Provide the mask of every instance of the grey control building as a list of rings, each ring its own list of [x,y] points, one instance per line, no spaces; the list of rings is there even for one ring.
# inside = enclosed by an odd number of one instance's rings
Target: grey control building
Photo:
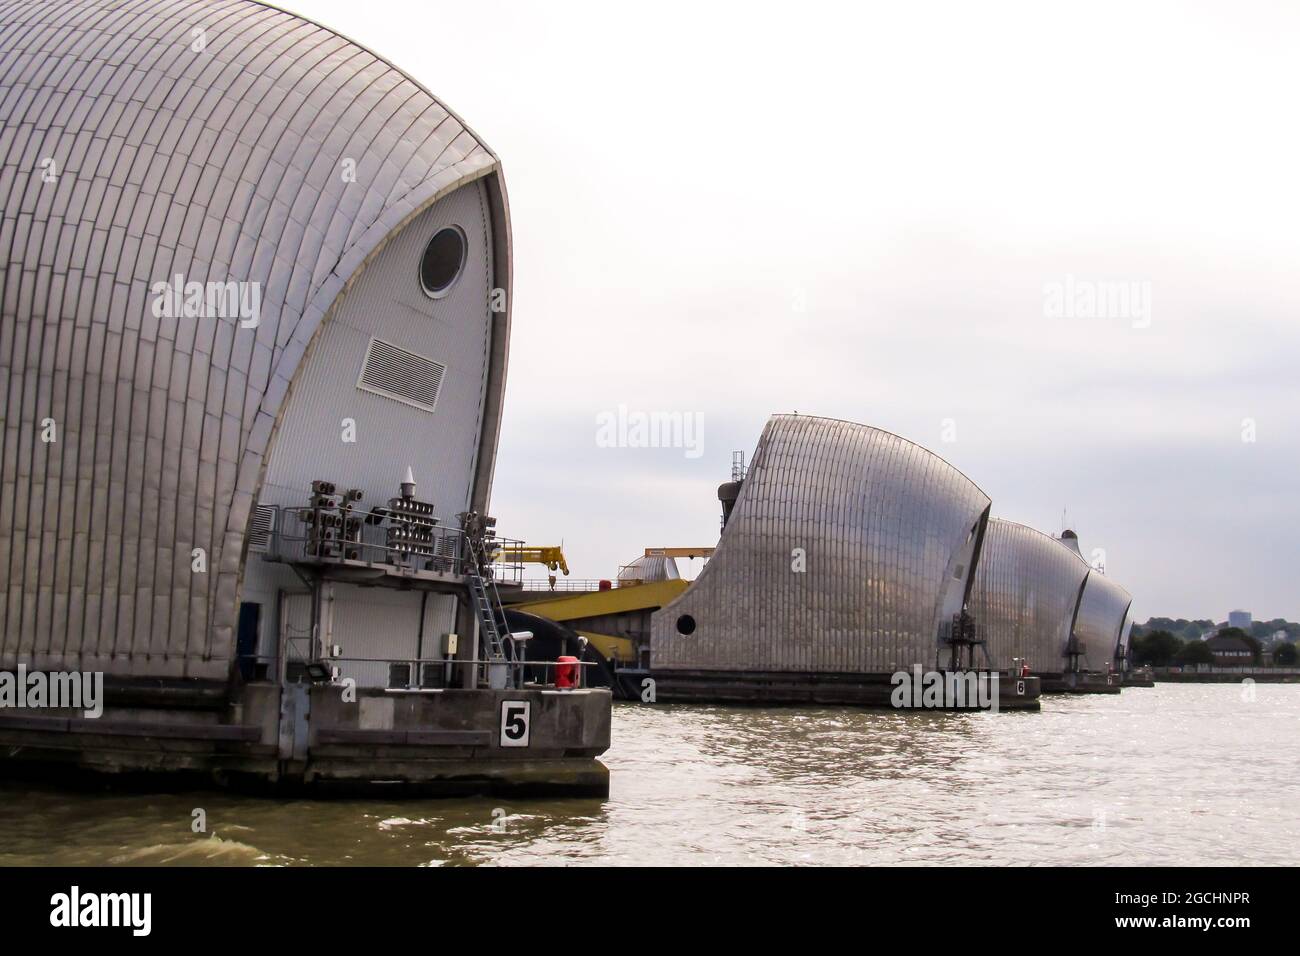
[[[511,228],[500,162],[471,129],[410,77],[369,51],[315,23],[251,0],[60,0],[0,3],[0,382],[4,396],[0,476],[0,529],[6,576],[0,592],[0,667],[104,672],[110,684],[110,711],[95,725],[72,716],[0,720],[0,742],[65,750],[102,769],[214,770],[213,746],[225,749],[221,770],[273,779],[323,760],[341,780],[358,748],[386,747],[414,781],[467,772],[497,753],[494,703],[451,704],[453,694],[385,695],[392,660],[481,655],[460,575],[383,570],[372,548],[353,568],[307,581],[291,559],[307,533],[293,524],[319,478],[357,492],[359,508],[394,497],[408,467],[444,528],[461,513],[487,511],[501,418],[510,330]],[[592,760],[608,743],[608,698],[596,695],[533,698],[533,750],[535,780],[572,756],[577,775],[599,790],[604,770]],[[295,645],[302,663],[320,662],[376,694],[341,709],[320,685],[291,707],[279,695]],[[183,739],[183,758],[160,757],[157,739]]]

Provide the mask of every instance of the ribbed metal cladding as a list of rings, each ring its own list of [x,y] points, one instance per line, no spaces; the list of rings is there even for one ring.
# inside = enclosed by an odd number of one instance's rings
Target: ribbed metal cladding
[[[823,673],[888,673],[916,664],[935,665],[940,620],[955,594],[958,610],[968,591],[973,550],[991,501],[977,486],[941,458],[891,433],[851,422],[796,415],[776,415],[767,422],[735,506],[712,559],[684,595],[652,616],[652,668]],[[679,634],[677,623],[685,615],[695,620],[694,634]],[[797,571],[797,548],[806,553],[806,571]]]
[[[1059,674],[1064,670],[1066,648],[1089,567],[1083,559],[1055,538],[1024,525],[995,518],[988,522],[970,603],[970,613],[985,630],[989,658],[997,669],[1009,668],[1012,658],[1026,659],[1034,673]]]
[[[1132,616],[1132,606],[1131,603],[1125,616],[1125,620],[1121,630],[1120,636],[1116,646],[1115,655],[1117,661],[1124,659],[1127,655],[1131,644],[1131,632],[1134,622]]]
[[[1090,571],[1081,599],[1074,627],[1074,637],[1082,643],[1085,655],[1084,662],[1089,669],[1105,669],[1113,659],[1132,600],[1130,593],[1096,569]]]
[[[658,555],[643,555],[636,558],[620,569],[618,576],[619,582],[654,582],[668,580],[679,580],[681,576],[675,558]]]
[[[453,114],[402,72],[341,36],[298,17],[249,0],[23,0],[0,3],[0,382],[4,397],[3,445],[0,449],[0,531],[7,582],[0,594],[0,665],[82,668],[132,675],[225,678],[229,671],[246,534],[278,415],[310,344],[348,283],[401,225],[441,196],[474,179],[487,176],[497,203],[498,286],[509,287],[508,225],[497,159]],[[238,318],[156,316],[150,293],[179,274],[188,282],[254,282],[262,300],[257,327],[244,327]],[[494,317],[492,363],[475,499],[490,480],[505,369],[508,313]],[[207,573],[190,570],[194,548],[206,551]],[[42,441],[42,421],[53,419],[57,442]]]

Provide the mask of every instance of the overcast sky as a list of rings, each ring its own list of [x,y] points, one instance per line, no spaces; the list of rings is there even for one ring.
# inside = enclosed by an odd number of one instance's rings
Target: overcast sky
[[[515,284],[511,366],[493,507],[503,533],[538,544],[563,542],[576,577],[608,577],[647,546],[713,544],[718,532],[717,484],[728,477],[732,450],[751,452],[769,413],[795,410],[882,426],[933,449],[969,475],[993,499],[993,514],[1059,533],[1065,510],[1086,552],[1104,547],[1108,573],[1135,594],[1135,614],[1224,618],[1232,608],[1300,620],[1300,436],[1300,132],[1294,99],[1300,86],[1300,7],[1286,3],[872,4],[619,4],[291,0],[286,5],[363,43],[415,76],[468,122],[502,158],[512,206]],[[699,415],[703,450],[598,447],[596,416],[619,409]],[[1129,308],[1087,304],[1090,290],[1132,292]]]

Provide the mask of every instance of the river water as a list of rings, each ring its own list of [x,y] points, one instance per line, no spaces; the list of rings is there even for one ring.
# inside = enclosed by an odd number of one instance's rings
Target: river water
[[[613,746],[604,758],[613,776],[609,800],[510,801],[499,798],[403,801],[275,801],[209,793],[157,796],[76,794],[11,787],[0,789],[0,864],[426,865],[495,864],[735,865],[740,864],[1295,864],[1300,853],[1300,685],[1159,685],[1114,696],[1047,697],[1038,714],[906,714],[835,707],[792,709],[616,704]],[[208,833],[192,833],[194,809],[205,810]]]

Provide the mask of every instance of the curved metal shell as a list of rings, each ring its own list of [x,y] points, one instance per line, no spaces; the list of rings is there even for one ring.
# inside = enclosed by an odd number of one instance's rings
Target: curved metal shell
[[[349,284],[398,229],[446,193],[483,177],[492,200],[497,285],[509,292],[508,218],[497,159],[457,117],[406,75],[362,47],[300,17],[248,0],[135,0],[23,0],[0,4],[0,383],[4,391],[4,440],[0,455],[0,531],[8,582],[0,597],[0,665],[16,661],[130,674],[225,678],[229,672],[246,534],[276,424],[309,348]],[[150,290],[177,275],[196,282],[243,282],[260,289],[261,309],[255,328],[232,318],[175,319],[157,316]],[[474,501],[485,503],[495,452],[510,322],[505,312],[493,316]]]
[[[681,575],[675,559],[673,557],[641,555],[621,568],[618,575],[618,581],[622,583],[646,583],[669,580],[679,580]]]
[[[1096,569],[1090,571],[1080,602],[1074,628],[1074,634],[1088,667],[1092,669],[1106,668],[1113,659],[1123,632],[1123,628],[1132,600],[1130,593]]]
[[[1130,604],[1115,652],[1115,658],[1117,662],[1123,662],[1129,655],[1129,650],[1131,646],[1131,633],[1134,622],[1132,616],[1132,607]]]
[[[889,432],[854,423],[806,416],[778,415],[769,419],[715,553],[688,591],[652,616],[651,664],[654,669],[862,673],[890,673],[917,663],[934,666],[940,622],[961,610],[968,594],[973,560],[990,499],[966,477],[936,455]],[[685,617],[694,621],[693,633],[682,634],[678,624]]]
[[[980,556],[969,609],[977,624],[983,626],[993,667],[1001,669],[1009,667],[1013,657],[1025,659],[1035,673],[1057,674],[1063,672],[1066,649],[1089,568],[1080,555],[1057,539],[1021,524],[994,518],[989,521]]]

